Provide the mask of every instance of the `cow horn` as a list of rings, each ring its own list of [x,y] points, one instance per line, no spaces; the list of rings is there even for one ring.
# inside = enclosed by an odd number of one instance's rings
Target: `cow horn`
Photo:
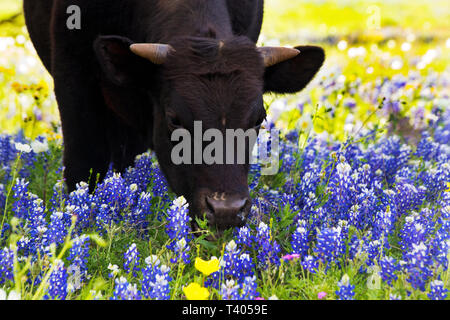
[[[142,43],[132,44],[129,49],[135,54],[150,61],[155,64],[161,65],[165,62],[170,51],[175,50],[171,46],[166,44]]]
[[[259,47],[258,50],[260,52],[264,59],[264,63],[266,67],[269,67],[284,61],[288,60],[297,56],[300,52],[298,49],[283,47]]]

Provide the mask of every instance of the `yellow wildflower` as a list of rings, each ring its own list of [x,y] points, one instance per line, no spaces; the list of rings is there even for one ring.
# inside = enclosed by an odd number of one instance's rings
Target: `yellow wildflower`
[[[207,276],[219,270],[219,260],[215,257],[208,261],[206,261],[198,257],[195,260],[195,268],[201,272],[206,276]]]
[[[192,283],[187,286],[183,287],[183,291],[186,296],[187,300],[207,300],[209,296],[209,292],[207,288],[203,287],[196,283]]]

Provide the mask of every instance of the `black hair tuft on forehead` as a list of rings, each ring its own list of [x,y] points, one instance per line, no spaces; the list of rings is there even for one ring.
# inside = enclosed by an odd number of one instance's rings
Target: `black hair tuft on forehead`
[[[169,44],[176,50],[169,57],[165,65],[165,73],[169,80],[184,74],[200,75],[217,73],[222,74],[232,73],[238,71],[258,78],[262,78],[264,71],[264,65],[263,60],[254,43],[246,37],[235,37],[221,40],[209,38],[195,37],[187,37],[183,38],[179,38]]]

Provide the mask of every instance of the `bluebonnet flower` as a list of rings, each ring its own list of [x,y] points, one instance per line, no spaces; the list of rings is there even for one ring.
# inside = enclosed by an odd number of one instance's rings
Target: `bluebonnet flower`
[[[348,97],[344,99],[343,104],[346,107],[352,109],[356,107],[356,100],[352,98]]]
[[[251,257],[249,253],[241,250],[239,255],[235,262],[235,264],[234,268],[237,273],[237,277],[238,279],[242,279],[248,276],[253,276],[253,270],[255,266]]]
[[[97,204],[107,204],[116,215],[113,220],[117,222],[121,221],[121,217],[117,215],[123,210],[128,209],[134,205],[139,194],[137,184],[126,184],[125,179],[118,173],[114,173],[107,178],[99,185],[97,187],[94,200],[95,200]]]
[[[249,228],[245,226],[242,227],[237,230],[236,241],[237,244],[243,246],[241,247],[247,246],[245,247],[251,248],[254,240],[254,236],[251,233]]]
[[[330,212],[329,216],[333,218],[334,222],[340,219],[347,219],[349,209],[353,206],[356,194],[356,190],[353,185],[352,168],[345,160],[345,158],[341,156],[340,162],[336,165],[336,169],[329,183],[328,190],[330,193],[329,199],[325,205],[327,211]]]
[[[142,192],[140,195],[136,205],[125,217],[125,221],[131,226],[132,226],[138,230],[145,230],[148,225],[147,217],[152,213],[151,203],[152,197],[150,193]]]
[[[422,241],[418,244],[412,244],[412,248],[408,252],[404,253],[404,263],[403,268],[407,271],[408,275],[407,281],[409,282],[414,289],[420,289],[421,291],[425,291],[425,284],[431,277],[433,273],[431,268],[432,264],[432,258],[429,253],[429,249]]]
[[[349,278],[348,275],[344,275],[341,280],[338,283],[339,290],[336,291],[336,295],[337,295],[339,300],[353,300],[354,298],[355,293],[354,292],[355,286],[350,284]]]
[[[5,179],[1,182],[6,182],[11,179],[10,178],[11,168],[11,164],[16,158],[17,154],[17,150],[14,145],[12,141],[11,136],[7,135],[0,135],[0,169],[5,172],[5,176],[2,178]]]
[[[263,192],[261,193],[262,197],[261,202],[265,202],[261,209],[267,214],[271,211],[274,212],[278,211],[280,205],[283,206],[285,205],[283,197],[283,195],[281,195],[279,191],[270,189],[266,187],[265,187]]]
[[[51,210],[54,211],[62,211],[63,209],[63,205],[66,201],[67,203],[68,195],[65,189],[65,185],[64,181],[60,180],[53,186],[53,191],[52,196],[49,201]]]
[[[68,211],[69,215],[77,215],[76,228],[75,230],[78,234],[82,232],[80,231],[89,227],[91,223],[91,218],[93,214],[93,206],[96,206],[93,202],[93,196],[89,192],[89,186],[86,182],[81,182],[76,185],[76,190],[70,193],[67,202],[66,211]]]
[[[172,249],[174,253],[174,257],[170,260],[172,262],[170,263],[175,263],[183,261],[186,265],[190,263],[190,256],[189,251],[190,253],[190,247],[187,242],[185,238],[181,238],[181,239],[175,242],[173,247],[172,248]]]
[[[122,202],[121,209],[124,210],[128,210],[134,206],[139,196],[138,190],[138,186],[136,184],[132,184],[130,185],[126,185],[125,190],[125,192],[121,200]]]
[[[5,247],[0,252],[0,285],[6,284],[5,283],[5,282],[14,280],[13,279],[13,268],[14,254],[13,250]]]
[[[397,281],[398,277],[396,273],[400,271],[400,266],[397,262],[393,257],[384,257],[384,258],[380,260],[380,264],[381,270],[379,274],[384,282],[391,286],[393,281]]]
[[[294,168],[296,163],[296,159],[292,154],[286,153],[282,155],[282,156],[281,162],[282,161],[279,171],[280,169],[280,172],[290,173]]]
[[[167,182],[161,170],[158,166],[155,166],[152,172],[152,190],[153,196],[158,197],[162,198],[161,199],[160,207],[164,207],[166,203],[168,203],[170,199],[169,198],[168,191]]]
[[[332,262],[338,263],[338,259],[340,258],[344,251],[344,243],[341,232],[342,231],[340,227],[335,227],[331,228],[323,228],[317,236],[317,243],[314,252],[322,263],[327,264],[327,269]]]
[[[442,163],[438,163],[436,166],[431,164],[430,162],[425,162],[425,170],[421,171],[418,176],[419,181],[422,183],[424,188],[425,188],[426,198],[427,201],[434,201],[439,198],[442,194],[447,188],[447,183],[450,179],[450,163],[449,159],[445,159]]]
[[[126,185],[125,181],[120,174],[114,173],[109,177],[105,178],[103,182],[97,186],[93,201],[100,210],[97,214],[96,221],[99,230],[109,226],[113,223],[119,223],[123,218],[121,212],[132,205],[136,197],[137,188]]]
[[[96,219],[97,230],[102,231],[106,228],[107,229],[112,226],[113,222],[113,215],[111,215],[111,210],[107,204],[104,204],[100,205],[97,212]]]
[[[262,268],[267,268],[268,264],[272,264],[278,266],[280,262],[280,256],[279,258],[280,251],[280,247],[276,240],[272,239],[271,229],[262,221],[256,229],[255,244],[258,249],[258,253],[257,258],[258,262],[258,266]]]
[[[190,248],[188,244],[191,240],[190,231],[190,227],[189,223],[190,219],[188,213],[188,205],[184,197],[180,197],[174,201],[168,212],[168,223],[166,227],[166,232],[171,240],[167,247],[175,253],[175,258],[172,259],[173,264],[181,258],[186,264],[189,263],[189,253]]]
[[[395,204],[399,215],[404,215],[413,210],[417,210],[425,199],[426,189],[422,185],[417,188],[415,186],[408,183],[404,183],[400,181],[397,183],[395,193]]]
[[[352,235],[352,236],[349,241],[349,248],[348,253],[349,259],[353,259],[358,255],[360,255],[363,249],[363,241],[359,239],[356,235]]]
[[[260,221],[262,216],[269,215],[274,212],[278,211],[278,205],[280,196],[278,192],[271,190],[272,191],[265,190],[259,194],[260,196],[254,199],[251,212],[249,216],[249,220],[255,222]]]
[[[428,132],[423,132],[422,136],[417,146],[417,149],[415,153],[415,156],[421,157],[424,161],[428,161],[436,158],[438,154],[439,145],[440,144],[435,142]]]
[[[249,184],[249,189],[252,190],[253,190],[258,186],[261,175],[261,165],[259,164],[251,164],[250,166],[249,173],[250,178],[251,176],[251,181]]]
[[[28,217],[26,219],[29,230],[29,236],[30,241],[28,249],[31,253],[35,253],[39,252],[44,253],[48,253],[49,248],[48,247],[49,243],[46,242],[46,234],[48,227],[45,216],[43,205],[43,200],[39,199],[35,195],[29,194],[30,199],[34,199],[32,202]]]
[[[445,192],[442,202],[442,206],[440,212],[438,216],[437,225],[439,226],[436,231],[434,237],[431,242],[431,247],[430,249],[433,256],[438,265],[442,266],[446,272],[448,268],[448,253],[450,249],[450,205],[447,205],[449,192]]]
[[[17,251],[22,255],[25,257],[27,257],[31,255],[32,253],[31,249],[30,244],[31,243],[29,237],[24,235],[17,241]]]
[[[258,295],[257,290],[256,276],[249,276],[244,278],[244,279],[241,283],[237,283],[234,279],[225,280],[225,281],[221,286],[219,293],[221,296],[222,300],[254,300]]]
[[[385,210],[381,210],[376,213],[374,224],[374,237],[379,239],[383,238],[387,238],[387,236],[392,233],[391,232],[393,228],[395,220],[394,219],[394,215],[391,211],[389,205]]]
[[[290,211],[294,212],[298,211],[298,207],[296,204],[296,199],[294,195],[286,193],[282,193],[281,195],[279,204],[282,208],[287,207],[291,210]]]
[[[308,241],[308,233],[307,224],[305,220],[299,220],[297,223],[297,228],[293,234],[292,235],[291,246],[292,244],[292,253],[301,254],[299,255],[303,256],[307,253],[309,248]]]
[[[219,282],[224,283],[225,280],[231,278],[241,282],[247,277],[252,277],[254,273],[255,266],[248,251],[239,248],[235,241],[231,240],[225,247],[224,253],[220,260],[220,267],[219,271],[212,273],[210,279],[206,280],[206,285],[211,286],[218,287]]]
[[[140,292],[137,288],[136,284],[130,284],[125,277],[120,277],[119,279],[115,279],[115,286],[113,294],[113,297],[111,297],[111,300],[141,300]]]
[[[326,225],[330,225],[331,224],[330,220],[327,216],[326,208],[322,207],[318,207],[317,209],[312,210],[308,209],[306,207],[300,212],[306,212],[307,214],[307,218],[302,218],[308,221],[312,221],[309,226],[310,233],[309,234],[309,241],[311,242],[317,235],[317,230],[321,228]],[[315,203],[315,198],[314,201]]]
[[[135,243],[133,243],[128,249],[125,253],[124,256],[125,261],[124,264],[124,270],[127,274],[132,272],[133,276],[137,277],[137,272],[139,272],[140,268],[139,269],[140,261],[140,254]]]
[[[170,279],[165,273],[167,272],[162,270],[163,274],[156,274],[155,277],[155,281],[153,284],[153,294],[154,299],[161,300],[168,300],[170,297],[169,293],[170,291],[169,283]],[[163,270],[165,270],[164,267]]]
[[[258,297],[257,287],[256,276],[247,276],[241,284],[240,286],[241,290],[241,293],[239,299],[242,300],[253,300],[257,297]]]
[[[304,205],[305,198],[311,194],[315,194],[318,184],[320,180],[320,169],[316,164],[312,164],[304,170],[305,172],[301,179],[300,183],[296,187],[295,193],[297,196],[296,203],[301,209]]]
[[[231,279],[229,280],[225,280],[225,281],[221,286],[219,294],[221,295],[222,300],[238,300],[239,296],[239,285],[235,283],[235,281]]]
[[[298,142],[299,136],[299,132],[296,130],[292,130],[285,135],[286,140],[294,144],[297,144]]]
[[[61,300],[65,300],[67,293],[67,270],[65,269],[63,261],[57,259],[54,263],[54,268],[52,272],[48,281],[48,286],[46,296],[45,294],[44,299],[50,299],[54,300],[57,299]]]
[[[73,243],[72,247],[69,252],[68,260],[71,264],[68,269],[69,277],[69,283],[71,283],[71,290],[77,290],[81,288],[82,284],[86,281],[88,273],[87,266],[87,260],[89,256],[89,236],[85,235],[82,235],[73,239]]]
[[[173,279],[169,276],[170,268],[165,265],[159,266],[160,262],[157,256],[151,256],[145,259],[145,261],[147,266],[142,270],[143,278],[141,281],[142,291],[142,295],[146,298],[161,300],[167,300],[171,297],[169,296],[170,288],[169,284]]]
[[[318,267],[319,269],[319,263],[318,265],[317,259],[310,255],[307,256],[306,255],[301,263],[302,267],[309,272],[314,274],[317,273]]]
[[[383,241],[379,239],[374,239],[376,240],[366,240],[363,246],[363,251],[367,253],[368,254],[368,258],[366,262],[367,266],[372,266],[379,263],[379,260],[382,255],[386,245]],[[368,238],[370,237],[365,237]]]
[[[66,221],[68,220],[64,218],[65,213],[56,211],[51,213],[50,220],[50,224],[45,232],[43,242],[44,246],[48,246],[53,243],[59,245],[63,243],[67,234],[68,230]]]
[[[396,172],[406,165],[411,156],[411,147],[401,143],[399,136],[392,136],[390,137],[381,139],[376,145],[371,146],[368,155],[370,155],[369,162],[373,171],[381,170],[382,174],[389,184],[393,183],[393,179]]]
[[[444,288],[444,284],[442,281],[438,280],[435,280],[431,282],[430,287],[430,292],[428,293],[428,297],[432,300],[442,300],[446,299],[447,295],[448,289]]]
[[[423,242],[425,242],[428,236],[432,229],[430,223],[431,223],[432,213],[425,209],[420,212],[413,212],[405,218],[405,222],[400,232],[400,236],[401,240],[400,243],[402,250],[406,251],[410,249],[413,244],[417,244]]]
[[[13,204],[12,210],[15,214],[16,218],[25,219],[29,217],[33,202],[34,198],[28,193],[29,182],[22,178],[22,179],[17,178],[15,183],[12,189],[13,193],[13,197],[17,200]]]
[[[135,160],[134,167],[129,168],[124,175],[124,179],[128,185],[136,184],[138,188],[138,192],[146,192],[147,188],[150,183],[152,179],[153,164],[152,159],[149,153],[145,153],[137,156]]]

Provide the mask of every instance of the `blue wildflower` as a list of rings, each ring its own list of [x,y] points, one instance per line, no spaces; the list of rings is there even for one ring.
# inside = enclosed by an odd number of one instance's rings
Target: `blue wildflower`
[[[125,261],[124,264],[124,270],[127,274],[132,272],[133,276],[137,277],[137,272],[139,272],[140,268],[139,269],[140,261],[140,254],[135,243],[133,243],[128,249],[125,253],[124,256]]]
[[[190,227],[189,223],[190,219],[188,213],[188,205],[184,197],[180,197],[174,201],[168,212],[168,223],[166,227],[166,232],[171,240],[167,247],[175,253],[175,258],[172,259],[173,264],[181,258],[186,264],[190,262],[188,253],[190,249],[188,244],[191,240],[190,231]]]
[[[48,286],[46,296],[45,294],[44,299],[49,299],[53,300],[57,299],[61,300],[65,300],[67,293],[67,270],[65,269],[63,261],[57,259],[54,263],[54,268],[52,272],[48,281]]]
[[[170,288],[169,284],[172,279],[169,275],[170,268],[165,265],[159,266],[160,262],[157,256],[149,256],[145,261],[147,266],[142,270],[143,278],[141,281],[142,290],[142,294],[145,298],[149,298],[159,300],[167,300],[171,297],[169,296]]]
[[[397,281],[398,277],[395,273],[400,271],[400,266],[394,258],[390,257],[384,257],[384,258],[380,260],[380,264],[381,270],[379,274],[384,282],[391,286],[393,281]]]
[[[447,296],[448,289],[445,288],[443,282],[439,280],[435,280],[431,282],[430,287],[430,292],[428,293],[428,297],[432,300],[445,300]]]
[[[339,290],[335,292],[338,297],[339,300],[353,300],[354,298],[355,293],[354,292],[355,286],[350,284],[349,277],[346,275],[344,275],[341,280],[338,283]]]
[[[120,277],[119,279],[115,279],[115,286],[113,294],[113,297],[111,297],[111,300],[141,300],[140,292],[137,288],[136,284],[130,284],[125,277]]]
[[[13,281],[13,268],[14,254],[13,250],[6,248],[2,248],[4,249],[0,251],[0,285],[6,284],[4,283],[8,281]]]
[[[71,250],[70,248],[68,259],[71,263],[68,269],[69,278],[71,285],[71,290],[77,290],[81,288],[82,284],[86,281],[88,273],[87,266],[87,260],[89,256],[89,236],[85,235],[82,235],[73,239],[73,244]]]

